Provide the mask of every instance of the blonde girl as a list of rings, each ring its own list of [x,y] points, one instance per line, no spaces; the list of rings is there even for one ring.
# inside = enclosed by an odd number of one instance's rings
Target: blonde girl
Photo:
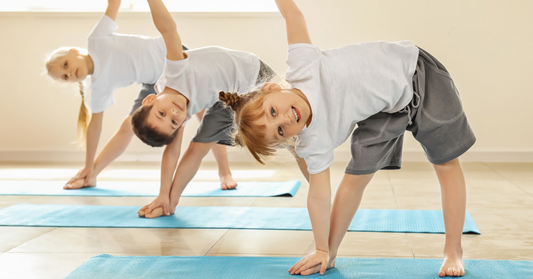
[[[143,36],[121,34],[115,33],[118,27],[116,20],[121,0],[109,0],[105,13],[95,25],[88,38],[88,51],[72,47],[62,47],[50,55],[45,65],[49,75],[57,80],[72,83],[79,83],[82,101],[78,121],[78,139],[86,148],[85,166],[71,179],[65,184],[64,189],[75,189],[96,186],[96,178],[102,170],[124,152],[134,135],[131,125],[131,115],[137,108],[141,107],[141,102],[146,96],[155,93],[154,84],[163,72],[166,50],[164,40],[160,37],[154,38]],[[97,147],[101,133],[104,111],[114,104],[113,91],[119,88],[128,86],[134,83],[142,84],[141,88],[130,113],[124,120],[119,129],[113,136],[95,159]],[[219,166],[219,173],[222,189],[231,189],[237,186],[231,175],[225,147],[221,145],[215,145],[212,150]],[[90,75],[90,102],[87,102],[83,84]],[[204,112],[200,112],[196,115],[201,119]],[[86,102],[90,108],[91,114],[86,106]]]

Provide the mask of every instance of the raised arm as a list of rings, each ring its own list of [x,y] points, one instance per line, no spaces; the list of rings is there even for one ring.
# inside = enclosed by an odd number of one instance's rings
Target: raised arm
[[[107,8],[105,12],[105,16],[106,15],[112,19],[114,21],[116,21],[116,18],[121,4],[121,0],[108,0],[108,3]]]
[[[156,27],[162,36],[164,40],[166,45],[167,53],[166,57],[170,60],[180,60],[184,59],[184,54],[182,50],[182,43],[177,30],[176,24],[171,15],[161,0],[148,0],[153,20]]]
[[[299,43],[306,43],[310,44],[312,43],[309,35],[305,19],[303,14],[294,2],[293,0],[276,0],[276,3],[280,12],[286,21],[287,37],[289,45]]]

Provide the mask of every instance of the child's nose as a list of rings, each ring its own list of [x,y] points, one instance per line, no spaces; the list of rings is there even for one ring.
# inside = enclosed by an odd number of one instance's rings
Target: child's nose
[[[179,111],[176,109],[172,108],[171,111],[172,114],[177,115],[178,115]]]
[[[283,118],[283,124],[285,125],[289,125],[291,122],[290,115],[286,114],[285,114]]]

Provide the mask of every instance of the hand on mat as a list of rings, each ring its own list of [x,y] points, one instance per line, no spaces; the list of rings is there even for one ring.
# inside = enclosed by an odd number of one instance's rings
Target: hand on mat
[[[313,274],[318,273],[321,269],[322,265],[320,264],[315,266],[301,272],[299,274],[304,276]],[[325,270],[335,267],[336,258],[331,258]]]
[[[315,269],[319,269],[313,273],[319,271],[321,275],[324,275],[329,263],[330,257],[329,252],[318,250],[315,251],[305,257],[289,269],[289,271],[293,276],[294,274],[309,275],[306,273],[304,274],[304,271],[314,271]]]
[[[72,178],[65,184],[64,189],[78,189],[86,187],[92,187],[96,186],[96,179],[97,178],[93,177],[94,169],[85,167],[82,169]]]
[[[169,208],[169,198],[167,197],[158,196],[153,202],[147,205],[146,205],[139,210],[138,213],[140,217],[150,218],[154,218],[159,217],[163,215],[167,215],[167,216],[171,214]]]

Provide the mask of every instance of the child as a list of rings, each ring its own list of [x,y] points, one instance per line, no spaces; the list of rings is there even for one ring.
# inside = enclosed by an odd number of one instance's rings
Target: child
[[[164,67],[165,46],[162,37],[154,38],[142,36],[118,34],[114,32],[118,27],[115,21],[120,5],[121,0],[109,0],[105,13],[95,26],[89,36],[89,48],[88,52],[75,48],[61,48],[52,53],[46,63],[46,67],[49,75],[58,80],[79,83],[82,101],[78,123],[79,142],[86,142],[86,154],[85,167],[75,176],[66,183],[64,189],[75,189],[95,186],[98,174],[124,151],[134,135],[131,126],[131,116],[126,117],[120,128],[110,140],[94,161],[102,125],[103,111],[114,104],[113,90],[136,83],[143,83],[137,98],[134,102],[130,115],[138,108],[145,97],[154,92],[154,84],[161,74]],[[224,146],[218,145],[213,147],[213,152],[218,163],[222,189],[230,189],[235,188],[237,184],[232,178]],[[89,122],[88,111],[85,106],[84,94],[82,82],[90,75],[92,80],[91,91],[92,91],[90,104],[92,115]],[[200,119],[203,113],[198,113]]]
[[[151,218],[172,214],[179,201],[182,191],[195,175],[203,158],[212,146],[219,144],[232,145],[231,130],[233,123],[233,112],[217,99],[219,90],[235,90],[244,93],[260,81],[275,73],[254,54],[217,47],[205,47],[184,52],[181,48],[181,40],[174,21],[161,0],[148,0],[154,23],[165,41],[167,52],[164,72],[156,86],[159,95],[150,95],[143,100],[142,105],[133,115],[132,120],[135,134],[144,142],[152,146],[167,145],[163,154],[161,187],[159,195],[154,201],[139,210],[139,216]],[[184,125],[191,115],[208,108],[196,135],[193,139],[176,169],[179,157]]]
[[[320,51],[318,47],[311,44],[304,17],[293,0],[276,0],[277,5],[286,22],[289,47],[287,62],[289,66],[285,77],[293,88],[283,90],[276,84],[266,84],[257,97],[241,107],[233,105],[237,97],[227,101],[227,94],[220,98],[233,108],[240,109],[237,137],[261,163],[266,156],[272,155],[278,145],[296,136],[295,151],[298,156],[304,158],[310,174],[309,194],[307,203],[316,245],[316,251],[308,255],[289,269],[290,274],[306,275],[318,272],[323,275],[326,269],[333,267],[339,246],[359,206],[364,189],[378,169],[399,169],[401,165],[401,150],[404,131],[409,130],[422,145],[430,162],[434,165],[441,187],[446,239],[443,264],[438,272],[439,276],[464,276],[461,240],[465,216],[466,198],[465,183],[458,157],[469,149],[475,142],[475,137],[469,126],[452,79],[443,65],[427,52],[407,42],[390,43],[378,42],[344,46],[336,49]],[[347,139],[352,132],[351,157],[331,208],[330,204],[331,196],[329,168],[334,158],[333,150]]]

